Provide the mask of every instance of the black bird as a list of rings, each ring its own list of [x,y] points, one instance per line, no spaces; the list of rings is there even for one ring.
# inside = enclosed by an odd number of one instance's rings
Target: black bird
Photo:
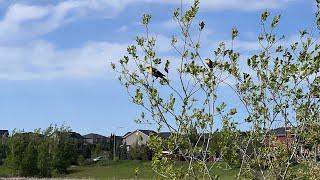
[[[155,68],[154,68],[150,66],[146,67],[148,68],[148,72],[154,76],[154,77],[159,78],[166,79],[164,78],[165,76],[165,75]]]
[[[202,21],[200,24],[199,22],[200,30],[203,30],[205,26],[205,23]]]
[[[207,58],[206,60],[205,58],[205,63],[207,64],[209,68],[213,68],[213,63],[211,59]]]

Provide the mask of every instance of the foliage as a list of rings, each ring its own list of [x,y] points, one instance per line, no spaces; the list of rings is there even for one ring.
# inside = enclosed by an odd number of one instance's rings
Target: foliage
[[[7,152],[7,148],[8,148],[6,144],[1,144],[0,142],[0,165],[4,164],[3,163],[3,159],[7,158],[6,157]]]
[[[96,144],[94,150],[93,148],[93,152],[91,154],[94,156],[92,157],[97,157],[101,155],[102,155],[103,149],[102,150],[102,145],[100,144]]]
[[[148,147],[147,145],[140,145],[136,144],[135,146],[131,146],[129,150],[129,158],[132,160],[151,160],[152,155],[151,151]]]
[[[146,30],[145,36],[137,36],[136,44],[128,46],[126,55],[116,64],[112,63],[112,68],[119,73],[120,83],[125,87],[132,102],[145,109],[135,122],[142,123],[155,122],[158,126],[158,130],[166,127],[172,134],[167,140],[155,136],[150,139],[148,144],[154,153],[152,166],[155,172],[164,178],[173,179],[189,178],[193,179],[206,178],[212,179],[216,177],[210,173],[211,166],[208,162],[211,156],[218,154],[230,165],[236,165],[240,166],[237,178],[270,179],[285,179],[294,163],[298,161],[298,150],[308,145],[310,152],[306,155],[300,155],[303,161],[310,162],[315,161],[319,144],[320,100],[320,50],[320,45],[307,30],[300,31],[300,39],[288,45],[283,35],[279,37],[276,33],[281,18],[279,14],[271,18],[270,11],[264,11],[261,15],[261,32],[257,39],[261,49],[251,54],[246,62],[240,61],[240,53],[233,48],[239,33],[235,27],[231,32],[231,43],[221,42],[210,57],[203,57],[201,52],[201,34],[205,28],[205,22],[200,21],[196,27],[194,22],[199,10],[200,0],[194,0],[192,6],[186,10],[182,9],[183,5],[173,12],[173,17],[179,27],[180,35],[172,36],[171,43],[172,48],[176,53],[178,60],[168,60],[160,57],[156,50],[156,38],[151,37],[149,30],[151,15],[145,14],[142,19],[142,23]],[[224,103],[218,103],[219,93],[218,89],[222,87],[232,89],[235,97],[243,103],[238,109],[230,108]],[[174,156],[181,158],[189,164],[187,171],[177,167],[174,160],[161,154],[164,149]],[[273,129],[280,126],[285,130],[282,143],[277,137]],[[320,1],[317,2],[316,24],[319,30],[320,14]],[[239,110],[246,113],[246,118],[233,121]],[[239,129],[239,121],[250,129],[245,133],[241,133]],[[214,132],[217,122],[221,122],[222,126],[218,133]],[[219,142],[211,142],[215,138],[219,138]]]
[[[52,176],[54,169],[59,173],[65,173],[70,165],[72,157],[72,153],[73,145],[71,139],[69,135],[70,130],[63,126],[59,128],[51,126],[42,132],[40,130],[36,130],[32,133],[16,132],[13,133],[12,137],[9,138],[6,165],[12,170],[13,174],[26,177],[33,177],[37,176],[42,177],[48,177]]]

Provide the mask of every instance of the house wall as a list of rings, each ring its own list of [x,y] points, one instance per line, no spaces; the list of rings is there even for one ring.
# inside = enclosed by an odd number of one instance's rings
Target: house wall
[[[8,133],[3,133],[5,134],[0,134],[0,143],[2,144],[6,144],[8,139]]]
[[[90,144],[93,144],[94,142],[94,140],[92,139],[85,139],[85,143],[86,142]]]
[[[139,146],[140,145],[146,144],[149,139],[149,138],[150,137],[145,134],[139,131],[137,131],[133,133],[126,137],[123,141],[123,143],[124,143],[128,146],[132,146],[136,145],[137,142]]]

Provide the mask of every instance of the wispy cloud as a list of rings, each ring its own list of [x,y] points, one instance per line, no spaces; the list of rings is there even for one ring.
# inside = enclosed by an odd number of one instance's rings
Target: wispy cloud
[[[81,78],[96,77],[101,78],[108,77],[112,77],[109,65],[111,60],[115,61],[124,54],[127,47],[127,43],[105,42],[89,42],[85,43],[78,48],[64,49],[60,49],[50,42],[43,40],[42,35],[49,33],[69,23],[85,17],[98,15],[104,18],[110,18],[114,17],[128,6],[137,3],[152,3],[177,5],[181,0],[175,0],[171,1],[167,0],[69,0],[67,1],[59,1],[54,4],[34,4],[23,1],[9,5],[3,17],[0,21],[0,79],[15,80],[38,79],[73,78]],[[268,8],[279,8],[284,7],[293,0],[270,0],[266,1],[256,0],[202,0],[202,6],[207,10],[221,10],[225,9],[236,10],[254,10]],[[169,53],[171,49],[169,37],[160,34],[155,36],[158,43],[157,50],[167,56],[175,56]],[[257,46],[256,42],[248,42],[242,41],[237,43],[236,47],[246,50],[256,50]],[[168,29],[176,27],[173,21],[168,21],[163,24]],[[209,40],[210,31],[204,33],[205,39]],[[128,27],[122,26],[119,31],[125,32]],[[185,3],[191,3],[191,0],[186,0]]]
[[[3,18],[0,22],[0,43],[12,43],[13,41],[24,40],[29,40],[33,38],[37,37],[50,32],[70,22],[72,22],[82,17],[87,16],[93,15],[99,12],[103,14],[102,18],[111,18],[121,9],[121,5],[112,0],[106,1],[96,0],[90,1],[82,0],[76,1],[63,1],[57,4],[53,5],[35,5],[16,3],[9,6]]]
[[[109,78],[113,76],[110,66],[110,61],[117,61],[125,52],[127,46],[126,44],[122,44],[103,42],[95,42],[89,43],[79,48],[64,50],[58,49],[51,43],[44,41],[38,41],[22,46],[14,46],[0,47],[0,79],[11,80],[21,80],[44,79],[71,78],[71,79],[78,78]]]
[[[38,5],[34,5],[18,3],[14,3],[9,6],[3,18],[0,22],[0,43],[6,42],[4,43],[25,39],[30,39],[45,34],[54,30],[67,23],[72,22],[82,17],[98,14],[104,18],[111,18],[116,16],[120,12],[128,6],[136,3],[171,4],[176,5],[180,3],[180,0],[172,0],[174,1],[162,0],[69,0],[67,1],[62,1],[56,4]],[[257,10],[269,8],[281,8],[286,6],[290,2],[295,0],[269,0],[267,1],[257,0],[202,0],[201,5],[204,10],[233,10],[237,11],[246,10]],[[165,26],[170,27],[174,26],[174,22],[165,22]],[[193,0],[184,0],[184,4],[190,4]]]
[[[245,11],[252,11],[264,9],[274,9],[283,8],[287,6],[290,3],[299,0],[200,0],[200,3],[202,10],[211,11],[224,10]],[[163,3],[177,4],[181,4],[181,0],[123,0],[123,2],[130,3],[134,2]],[[183,4],[191,4],[195,1],[193,0],[182,0]]]
[[[202,8],[203,8],[207,10],[226,10],[247,11],[252,11],[266,9],[274,9],[283,8],[287,6],[290,2],[297,1],[295,0],[202,0]]]

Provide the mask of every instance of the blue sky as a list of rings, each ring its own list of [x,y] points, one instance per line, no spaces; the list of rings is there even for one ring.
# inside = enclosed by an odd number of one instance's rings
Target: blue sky
[[[0,0],[0,129],[22,129],[29,131],[35,128],[44,128],[53,123],[69,125],[72,129],[83,134],[93,132],[105,135],[109,134],[119,127],[125,127],[117,130],[118,135],[137,128],[153,128],[152,125],[139,126],[132,121],[139,115],[139,108],[129,103],[127,95],[116,79],[117,75],[110,69],[110,62],[118,60],[125,52],[127,46],[134,41],[136,36],[144,32],[140,22],[142,14],[149,13],[153,15],[151,30],[158,40],[158,51],[165,56],[173,56],[172,51],[168,45],[169,39],[176,31],[176,26],[171,18],[171,11],[178,6],[181,0],[70,0],[66,1],[50,0]],[[214,49],[219,41],[229,40],[230,31],[231,27],[238,27],[240,34],[236,47],[247,54],[257,49],[256,38],[260,30],[259,23],[260,13],[265,9],[269,9],[273,15],[282,14],[282,19],[278,32],[286,35],[286,40],[291,41],[295,39],[299,29],[309,28],[315,31],[313,24],[315,8],[313,0],[202,0],[200,13],[196,21],[206,20],[206,28],[203,42],[208,50]],[[222,99],[236,107],[238,103],[226,98]],[[229,90],[222,90],[224,97],[228,97]],[[185,0],[186,5],[191,1]]]

